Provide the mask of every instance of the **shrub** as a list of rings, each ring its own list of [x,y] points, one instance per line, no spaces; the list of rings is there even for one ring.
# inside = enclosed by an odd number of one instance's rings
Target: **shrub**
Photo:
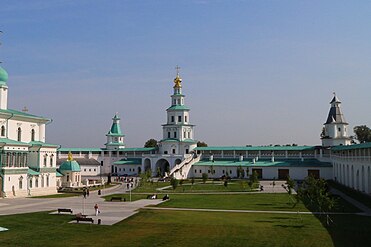
[[[202,177],[203,183],[207,183],[206,182],[208,178],[208,174],[206,173],[202,173]]]

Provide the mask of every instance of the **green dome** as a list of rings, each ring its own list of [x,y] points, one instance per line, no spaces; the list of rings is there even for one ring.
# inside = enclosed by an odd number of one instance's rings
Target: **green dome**
[[[0,83],[7,83],[8,79],[8,74],[1,66],[0,68]]]
[[[67,172],[65,171],[79,172],[81,171],[80,166],[78,162],[74,160],[67,160],[61,164],[59,168],[59,171],[62,173]]]

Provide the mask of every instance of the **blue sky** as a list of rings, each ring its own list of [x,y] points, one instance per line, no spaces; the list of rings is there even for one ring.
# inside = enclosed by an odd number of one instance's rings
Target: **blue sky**
[[[31,113],[53,118],[53,123],[47,126],[47,141],[67,147],[101,147],[105,142],[105,134],[110,128],[112,116],[118,111],[122,119],[122,129],[126,136],[127,147],[142,146],[148,138],[162,139],[162,125],[166,120],[165,108],[169,107],[176,64],[180,65],[186,102],[191,109],[191,120],[196,126],[196,139],[205,141],[210,145],[261,145],[294,143],[311,145],[320,143],[319,134],[329,109],[329,104],[334,90],[342,101],[343,112],[351,127],[362,124],[371,125],[370,103],[371,81],[371,14],[371,3],[367,1],[220,1],[216,0],[160,1],[116,1],[80,0],[18,1],[2,0],[0,11],[1,18],[0,29],[5,32],[1,37],[0,59],[9,74],[9,107],[15,109],[29,108]]]

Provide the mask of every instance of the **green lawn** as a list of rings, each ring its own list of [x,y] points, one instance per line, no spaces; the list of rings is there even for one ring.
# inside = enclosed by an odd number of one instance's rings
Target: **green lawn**
[[[286,193],[266,193],[258,194],[260,193],[248,194],[184,194],[170,194],[170,200],[158,205],[158,207],[192,208],[213,209],[242,210],[282,211],[309,211],[302,202],[295,204]],[[332,211],[337,212],[359,212],[359,210],[340,198],[337,207]],[[129,194],[113,194],[102,197],[107,201],[110,201],[111,197],[121,197],[129,201]],[[132,201],[134,201],[147,198],[147,194],[138,194],[132,193]],[[165,194],[157,193],[158,199],[161,199]]]
[[[155,189],[165,187],[170,185],[170,183],[168,182],[155,182],[151,183],[149,182],[145,182],[147,183],[143,183],[138,187],[133,190],[133,192],[137,192],[139,193],[144,192],[152,193],[159,192]]]
[[[224,186],[224,182],[222,181],[217,181],[213,182],[203,183],[199,182],[194,184],[193,185],[189,183],[181,185],[178,186],[174,191],[172,187],[167,188],[163,191],[170,192],[202,192],[242,192],[251,191],[250,187],[248,186],[247,181],[235,181],[229,182],[227,187]]]
[[[271,247],[278,246],[286,247],[291,246],[304,246],[321,247],[334,246],[338,247],[347,246],[368,246],[371,241],[371,222],[368,217],[356,216],[334,216],[335,225],[326,229],[314,215],[289,215],[238,213],[168,211],[141,210],[139,213],[113,226],[103,226],[88,224],[67,224],[72,217],[68,215],[50,215],[44,212],[19,215],[0,216],[0,225],[11,230],[4,232],[0,232],[0,246],[4,247],[13,246],[116,246],[247,246],[267,246]]]

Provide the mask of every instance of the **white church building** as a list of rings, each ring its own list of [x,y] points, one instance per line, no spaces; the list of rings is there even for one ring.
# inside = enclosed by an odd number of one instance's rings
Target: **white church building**
[[[45,125],[50,122],[50,119],[43,117],[29,114],[25,112],[14,110],[8,108],[8,75],[6,71],[0,67],[0,165],[0,197],[19,197],[41,195],[52,194],[56,193],[56,154],[58,145],[48,144],[45,141]]]
[[[57,192],[57,186],[81,186],[83,181],[98,180],[104,176],[134,176],[149,170],[153,176],[173,176],[179,179],[199,177],[206,172],[211,179],[223,176],[237,177],[242,168],[245,174],[257,173],[260,179],[285,179],[288,175],[294,179],[301,180],[308,176],[335,180],[345,185],[366,193],[371,193],[371,143],[351,145],[349,134],[349,127],[340,108],[341,103],[336,94],[331,101],[329,113],[321,137],[322,145],[314,146],[223,146],[197,147],[194,131],[195,125],[191,124],[190,109],[185,103],[185,96],[182,91],[182,80],[178,71],[175,78],[170,106],[166,110],[166,120],[162,127],[162,137],[157,147],[145,148],[126,147],[124,133],[121,128],[119,115],[115,114],[112,119],[112,124],[106,135],[107,141],[102,148],[68,148],[46,143],[45,126],[52,121],[47,118],[30,114],[26,112],[8,109],[8,73],[0,66],[0,197],[20,197],[53,194]]]
[[[182,91],[182,80],[177,72],[174,83],[170,107],[166,109],[167,114],[166,123],[162,125],[162,138],[158,143],[158,148],[126,148],[119,123],[120,119],[117,114],[113,117],[112,127],[107,134],[107,142],[104,148],[59,148],[57,157],[65,159],[69,151],[81,159],[95,159],[100,165],[100,169],[96,166],[96,176],[109,174],[117,176],[136,175],[144,171],[150,170],[153,176],[173,176],[179,179],[184,179],[192,177],[201,177],[203,173],[207,173],[209,177],[215,178],[227,175],[231,177],[237,177],[239,169],[244,169],[245,174],[257,173],[260,179],[284,179],[289,175],[292,179],[302,180],[309,175],[320,178],[336,180],[341,183],[367,193],[371,193],[371,159],[370,144],[351,145],[351,140],[347,123],[341,110],[341,102],[335,94],[331,101],[329,113],[321,137],[322,145],[314,146],[229,146],[197,147],[197,142],[194,135],[194,126],[190,121],[190,109],[185,104],[185,96]],[[353,155],[352,158],[344,154]]]

